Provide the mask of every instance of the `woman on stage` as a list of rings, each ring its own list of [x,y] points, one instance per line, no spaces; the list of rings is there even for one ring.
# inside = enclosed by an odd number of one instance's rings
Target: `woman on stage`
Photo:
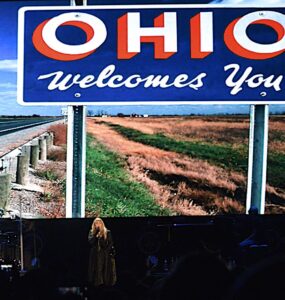
[[[95,218],[93,222],[88,236],[88,240],[91,245],[89,260],[88,280],[91,285],[98,286],[104,285],[105,286],[113,286],[116,282],[116,271],[114,254],[114,248],[111,233],[105,226],[104,221],[100,218]]]

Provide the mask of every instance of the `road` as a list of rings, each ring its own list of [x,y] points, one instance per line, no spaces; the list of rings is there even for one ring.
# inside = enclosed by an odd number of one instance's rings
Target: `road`
[[[0,118],[0,136],[12,133],[21,130],[48,123],[53,122],[60,119],[61,118],[29,118],[27,119],[22,119],[16,120],[18,119],[10,120],[12,119],[1,120]]]
[[[35,137],[40,135],[48,131],[51,124],[60,124],[64,123],[63,119],[50,118],[45,120],[41,119],[42,120],[37,120],[38,122],[33,122],[29,124],[22,124],[22,126],[28,125],[30,127],[26,128],[22,128],[14,129],[21,126],[13,126],[15,125],[19,125],[19,123],[14,123],[14,125],[10,124],[11,128],[10,132],[4,130],[6,129],[2,129],[2,135],[0,131],[0,158],[11,151],[17,148],[30,141]],[[44,122],[43,124],[34,125],[39,122]],[[0,124],[2,124],[2,120],[0,118]]]

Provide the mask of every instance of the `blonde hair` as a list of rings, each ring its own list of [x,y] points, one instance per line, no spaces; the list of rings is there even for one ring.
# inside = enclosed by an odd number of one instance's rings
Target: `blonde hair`
[[[96,233],[96,229],[95,224],[96,221],[101,223],[102,227],[101,225],[98,234],[97,232],[97,237],[104,237],[102,238],[107,239],[107,229],[105,225],[103,220],[101,218],[97,217],[96,217],[93,222],[92,224],[92,228],[91,229],[94,235]]]

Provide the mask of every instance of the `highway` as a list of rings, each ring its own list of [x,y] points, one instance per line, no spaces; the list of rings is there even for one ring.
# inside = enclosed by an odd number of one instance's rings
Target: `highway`
[[[0,136],[1,136],[24,129],[33,127],[35,126],[44,124],[56,121],[57,120],[61,119],[61,117],[53,118],[49,117],[51,118],[45,117],[47,118],[36,118],[18,119],[20,120],[14,119],[5,119],[7,120],[0,119]]]

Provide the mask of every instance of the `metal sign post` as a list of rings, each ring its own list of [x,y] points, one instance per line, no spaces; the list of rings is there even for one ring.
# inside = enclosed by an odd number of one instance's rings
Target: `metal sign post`
[[[68,122],[67,145],[67,154],[66,189],[66,217],[84,217],[85,213],[85,177],[86,155],[86,128],[85,124],[86,112],[86,106],[68,106]]]
[[[250,128],[249,147],[248,170],[248,182],[247,189],[246,210],[247,214],[250,208],[256,208],[260,214],[264,214],[265,206],[266,182],[267,157],[268,139],[268,126],[269,110],[268,105],[252,105],[250,115]]]
[[[86,151],[86,128],[85,124],[86,112],[86,106],[68,106],[68,121],[67,154],[66,195],[66,217],[85,217],[85,183]],[[71,0],[71,6],[78,5],[87,5],[86,1],[77,1]]]

